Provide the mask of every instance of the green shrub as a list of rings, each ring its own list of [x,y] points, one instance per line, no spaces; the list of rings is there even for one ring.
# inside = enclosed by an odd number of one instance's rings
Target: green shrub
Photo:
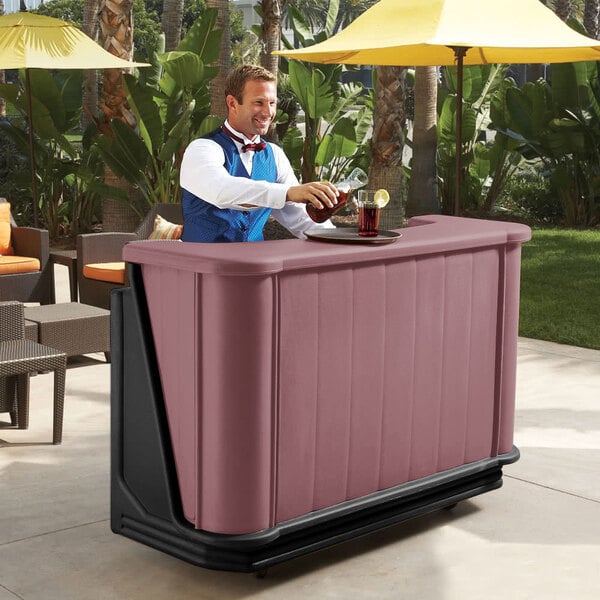
[[[513,176],[507,180],[505,187],[501,194],[499,202],[499,208],[533,224],[546,224],[551,225],[560,224],[563,218],[563,209],[559,198],[551,192],[550,182],[540,171],[531,168],[527,169],[522,168],[517,170]]]

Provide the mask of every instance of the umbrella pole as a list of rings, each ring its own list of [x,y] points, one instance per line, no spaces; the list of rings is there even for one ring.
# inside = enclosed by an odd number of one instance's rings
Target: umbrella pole
[[[454,215],[457,216],[460,214],[461,171],[462,135],[462,114],[463,92],[463,67],[464,57],[468,49],[467,47],[452,47],[454,52],[457,65],[457,78],[456,125],[456,143],[455,166],[455,186]]]
[[[29,148],[29,155],[31,174],[32,197],[33,201],[33,221],[34,227],[38,227],[38,206],[35,165],[33,129],[32,116],[32,105],[29,69],[25,68],[26,97],[27,103],[28,126]]]

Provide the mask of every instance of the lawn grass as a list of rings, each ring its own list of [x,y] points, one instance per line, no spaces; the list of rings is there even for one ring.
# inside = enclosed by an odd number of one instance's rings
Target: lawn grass
[[[521,336],[589,348],[600,349],[600,230],[546,229],[534,229],[531,241],[523,245],[522,254],[520,325],[519,332]]]

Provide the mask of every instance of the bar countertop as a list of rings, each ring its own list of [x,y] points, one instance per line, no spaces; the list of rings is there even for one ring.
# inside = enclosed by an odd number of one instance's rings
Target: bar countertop
[[[276,240],[258,243],[187,243],[176,241],[142,241],[129,243],[124,248],[123,257],[126,262],[175,267],[180,270],[227,275],[259,275],[299,269],[348,263],[354,263],[462,250],[468,248],[481,248],[512,243],[523,243],[531,238],[531,230],[525,225],[515,223],[436,215],[411,217],[408,227],[397,230],[403,234],[396,241],[386,244],[368,244],[334,243],[311,240]]]

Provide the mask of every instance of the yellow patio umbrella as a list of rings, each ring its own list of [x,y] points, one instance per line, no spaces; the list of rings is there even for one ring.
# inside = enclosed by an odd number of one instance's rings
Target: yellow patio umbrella
[[[279,51],[274,54],[310,62],[402,66],[438,66],[457,65],[457,106],[462,106],[462,65],[490,64],[551,63],[600,60],[600,41],[578,34],[538,0],[381,0],[338,33],[325,41],[303,49]],[[458,212],[462,111],[457,109],[457,135],[455,212]]]
[[[34,223],[37,227],[37,196],[35,180],[35,161],[33,153],[32,111],[29,75],[29,68],[48,69],[129,69],[135,66],[151,66],[146,63],[137,63],[125,60],[111,54],[74,26],[62,20],[26,12],[12,14],[0,16],[0,69],[25,69],[27,106],[29,129],[30,162],[32,181]]]

